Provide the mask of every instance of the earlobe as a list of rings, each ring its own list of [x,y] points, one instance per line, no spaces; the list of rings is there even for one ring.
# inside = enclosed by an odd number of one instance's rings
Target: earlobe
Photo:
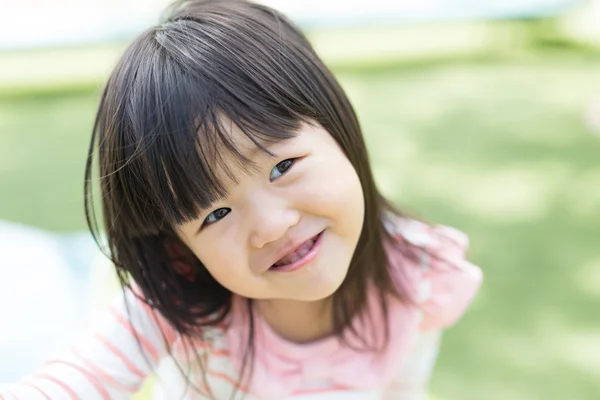
[[[170,260],[170,265],[177,274],[183,276],[188,282],[194,282],[198,274],[197,261],[195,256],[187,246],[178,239],[172,238],[167,238],[164,242],[165,248]]]
[[[190,251],[179,239],[173,238],[167,238],[164,240],[165,248],[170,258],[179,260],[189,257]]]
[[[197,274],[196,270],[192,264],[179,261],[174,261],[172,266],[176,273],[184,277],[187,281],[192,282],[196,281]]]

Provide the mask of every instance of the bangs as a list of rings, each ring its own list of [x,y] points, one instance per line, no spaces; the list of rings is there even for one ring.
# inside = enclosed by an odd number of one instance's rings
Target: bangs
[[[222,176],[236,183],[233,169],[251,172],[255,166],[232,136],[232,129],[238,130],[257,148],[267,153],[268,144],[294,137],[301,122],[319,121],[315,99],[324,96],[309,85],[310,62],[297,53],[300,47],[287,44],[282,34],[251,26],[257,22],[248,20],[245,26],[232,26],[219,20],[198,21],[182,19],[170,22],[147,32],[131,45],[109,81],[103,100],[110,96],[115,110],[103,110],[106,116],[111,115],[111,121],[97,128],[105,135],[99,138],[102,191],[113,199],[120,199],[118,210],[108,210],[116,218],[130,218],[127,224],[129,233],[141,234],[158,232],[197,218],[201,210],[227,195]],[[104,201],[114,205],[115,201]]]
[[[297,27],[282,15],[266,6],[243,0],[176,0],[163,24],[141,34],[127,49],[114,69],[103,92],[96,117],[86,164],[84,187],[85,217],[96,242],[104,249],[94,206],[93,179],[98,161],[103,222],[107,243],[105,254],[110,258],[124,287],[134,283],[142,290],[139,298],[159,313],[184,337],[195,338],[201,327],[223,322],[231,310],[232,293],[218,282],[195,255],[173,256],[174,249],[190,250],[177,235],[176,226],[197,218],[202,211],[227,195],[227,189],[242,174],[256,171],[256,166],[248,152],[257,149],[269,154],[269,145],[296,136],[302,123],[320,126],[331,135],[357,173],[364,195],[364,224],[345,279],[333,296],[333,331],[345,342],[345,332],[361,337],[353,328],[354,315],[366,309],[371,281],[379,288],[383,315],[387,315],[386,293],[406,298],[412,291],[403,284],[398,290],[389,270],[390,262],[383,244],[389,239],[382,224],[382,210],[388,210],[400,215],[380,194],[374,181],[358,118],[342,88]],[[249,312],[248,359],[251,375],[254,340],[252,312]],[[194,282],[179,274],[176,263],[189,262],[194,269]]]
[[[151,144],[146,148],[144,158],[153,161],[145,163],[142,173],[151,178],[150,186],[158,189],[147,191],[148,201],[159,205],[158,224],[165,222],[170,226],[181,224],[197,218],[199,213],[228,195],[226,187],[237,184],[241,174],[251,174],[257,170],[257,165],[247,154],[256,149],[270,156],[274,156],[268,149],[270,144],[294,137],[300,121],[294,119],[284,120],[281,115],[272,116],[263,114],[264,120],[251,120],[247,118],[250,114],[246,111],[243,119],[220,108],[216,110],[207,110],[206,115],[198,116],[182,126],[176,135],[171,131],[157,131],[155,137],[150,137]],[[240,132],[249,140],[242,144],[234,138],[234,131]],[[246,143],[252,144],[251,149]],[[279,119],[277,124],[273,119]]]

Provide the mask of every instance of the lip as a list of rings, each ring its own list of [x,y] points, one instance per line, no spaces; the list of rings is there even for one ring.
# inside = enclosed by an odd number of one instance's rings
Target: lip
[[[305,243],[315,237],[317,238],[313,246],[304,256],[292,263],[281,266],[279,266],[276,268],[269,267],[269,271],[278,272],[289,272],[297,270],[303,267],[312,261],[318,254],[321,247],[322,239],[324,231],[322,231],[316,235],[312,236],[306,240],[293,245],[286,248],[286,251],[282,251],[279,255],[275,260],[275,262],[287,254],[297,249]],[[273,265],[274,263],[270,264]]]

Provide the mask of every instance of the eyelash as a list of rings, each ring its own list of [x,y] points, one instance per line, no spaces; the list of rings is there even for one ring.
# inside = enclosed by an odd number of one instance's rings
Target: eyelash
[[[270,172],[269,177],[269,181],[272,182],[282,176],[286,174],[292,167],[295,163],[297,159],[295,158],[289,158],[291,159],[286,159],[276,164]],[[219,208],[208,215],[203,222],[202,227],[206,227],[215,223],[224,218],[232,210],[229,208]],[[279,172],[280,175],[274,178],[272,173],[274,169],[278,169],[282,164],[286,165],[284,172]],[[213,215],[219,214],[223,212],[223,210],[227,212],[220,217],[214,217]],[[211,217],[215,220],[210,221]]]

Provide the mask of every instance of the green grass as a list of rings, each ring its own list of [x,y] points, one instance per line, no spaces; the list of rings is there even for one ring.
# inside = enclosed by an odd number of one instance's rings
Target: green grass
[[[485,269],[485,283],[477,300],[462,322],[447,332],[432,385],[432,393],[440,399],[474,400],[487,399],[535,400],[594,399],[600,391],[600,321],[597,316],[600,297],[600,257],[597,250],[600,221],[600,135],[587,130],[581,114],[589,96],[600,90],[600,59],[568,51],[559,55],[522,54],[515,57],[481,58],[407,64],[385,63],[369,68],[338,68],[339,77],[356,107],[365,130],[377,178],[384,192],[399,204],[429,220],[454,225],[466,231],[472,239],[471,259]],[[98,91],[71,91],[66,94],[54,93],[0,99],[0,218],[62,231],[85,229],[81,203],[83,169]]]
[[[83,170],[93,119],[94,109],[98,101],[98,92],[70,96],[60,94],[13,99],[0,100],[0,218],[13,220],[54,230],[75,230],[84,228],[82,200],[83,196]]]
[[[600,295],[600,258],[598,254],[598,227],[600,223],[600,137],[587,130],[581,114],[589,95],[600,90],[599,61],[540,60],[446,64],[408,68],[396,67],[374,73],[348,74],[341,77],[356,105],[366,131],[381,188],[396,201],[428,219],[455,225],[468,232],[472,239],[472,259],[483,267],[486,279],[481,293],[468,316],[447,334],[431,390],[446,399],[592,399],[600,390],[597,372],[600,368],[600,322],[597,318]]]

